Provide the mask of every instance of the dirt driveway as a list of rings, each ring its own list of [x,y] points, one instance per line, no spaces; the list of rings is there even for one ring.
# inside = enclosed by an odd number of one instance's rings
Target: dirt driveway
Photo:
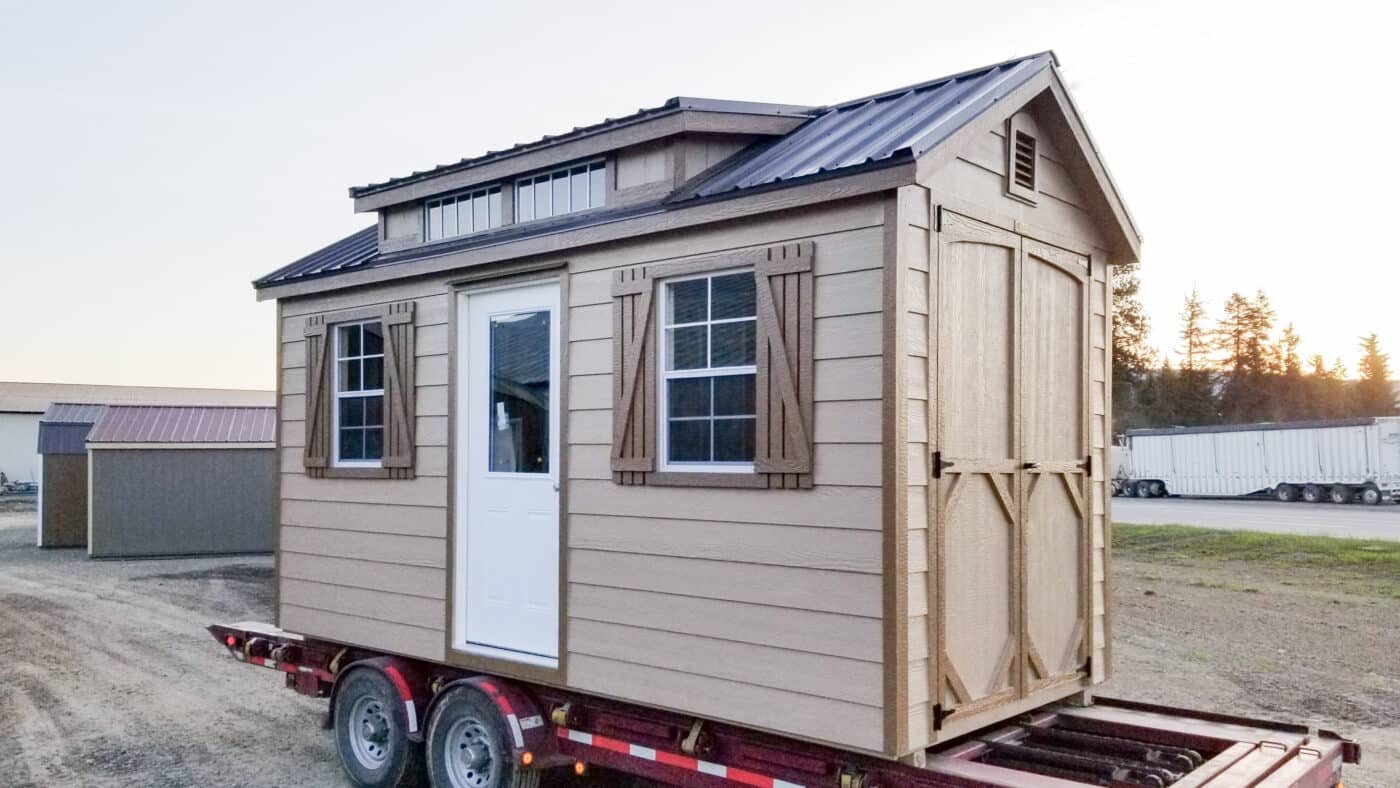
[[[206,622],[271,618],[272,561],[267,557],[113,562],[89,561],[79,550],[46,551],[33,547],[33,512],[0,513],[0,715],[7,732],[0,736],[0,786],[344,786],[330,734],[317,726],[325,705],[284,690],[277,675],[236,663],[201,629]],[[1337,593],[1283,577],[1243,576],[1240,568],[1165,566],[1118,560],[1116,676],[1105,692],[1171,704],[1316,722],[1355,735],[1365,745],[1365,765],[1348,773],[1347,786],[1400,786],[1400,601]]]

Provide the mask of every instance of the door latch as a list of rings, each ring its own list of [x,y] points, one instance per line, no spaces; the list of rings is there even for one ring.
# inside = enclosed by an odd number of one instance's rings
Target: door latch
[[[941,451],[934,451],[932,458],[932,476],[936,479],[941,478],[943,470],[950,468],[954,466],[953,462],[942,459]]]

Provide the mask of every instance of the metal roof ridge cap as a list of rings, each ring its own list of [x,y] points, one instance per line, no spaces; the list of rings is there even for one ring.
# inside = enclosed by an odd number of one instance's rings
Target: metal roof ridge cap
[[[1054,64],[1058,66],[1058,59],[1053,50],[1043,50],[1038,52],[1005,60],[941,77],[863,96],[836,104],[817,108],[824,110],[838,110],[869,101],[884,99],[910,91],[924,90],[943,83],[960,80],[974,75],[1010,65],[1033,60],[1048,55]]]

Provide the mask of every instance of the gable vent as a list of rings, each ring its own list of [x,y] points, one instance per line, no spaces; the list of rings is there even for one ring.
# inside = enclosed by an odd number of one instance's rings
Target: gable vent
[[[1035,138],[1024,132],[1015,131],[1014,148],[1013,175],[1016,185],[1021,188],[1034,191],[1035,185],[1036,143]]]
[[[1019,114],[1010,118],[1007,124],[1006,165],[1006,191],[1009,196],[1032,204],[1036,202],[1037,190],[1038,144],[1034,126],[1025,114]]]

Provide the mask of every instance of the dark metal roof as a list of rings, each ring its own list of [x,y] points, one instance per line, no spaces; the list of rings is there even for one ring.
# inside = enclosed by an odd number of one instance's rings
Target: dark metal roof
[[[838,105],[817,113],[817,117],[714,175],[694,189],[695,196],[706,197],[897,158],[921,156],[1054,62],[1052,54],[1048,52]]]
[[[50,405],[40,418],[40,423],[80,423],[93,424],[100,415],[107,405],[88,403],[55,403]]]
[[[1361,417],[1344,419],[1254,423],[1247,424],[1186,427],[1140,428],[1126,430],[1125,434],[1130,437],[1240,432],[1253,431],[1267,431],[1301,429],[1319,429],[1369,426],[1381,421],[1380,417]]]
[[[631,114],[618,118],[607,118],[598,123],[574,128],[558,135],[546,135],[537,140],[517,144],[508,148],[487,153],[384,181],[350,188],[350,197],[360,197],[415,182],[466,169],[489,162],[644,121],[687,110],[697,111],[784,116],[803,116],[813,111],[811,107],[754,102],[719,100],[689,97],[673,97],[658,107],[642,108]]]
[[[705,178],[664,199],[648,204],[583,212],[546,220],[523,223],[379,255],[376,227],[367,228],[254,281],[257,288],[377,267],[532,237],[542,236],[685,207],[698,201],[726,199],[760,189],[778,188],[821,178],[844,176],[909,160],[922,155],[1055,62],[1053,53],[1046,52],[829,107],[817,108],[678,98],[658,107],[530,143],[351,191],[355,197],[419,180],[658,115],[686,110],[802,115],[812,118],[784,136],[749,147]]]
[[[151,443],[168,444],[191,443],[272,443],[275,439],[276,408],[270,407],[192,407],[170,406],[109,406],[94,425],[87,439],[89,443]]]

